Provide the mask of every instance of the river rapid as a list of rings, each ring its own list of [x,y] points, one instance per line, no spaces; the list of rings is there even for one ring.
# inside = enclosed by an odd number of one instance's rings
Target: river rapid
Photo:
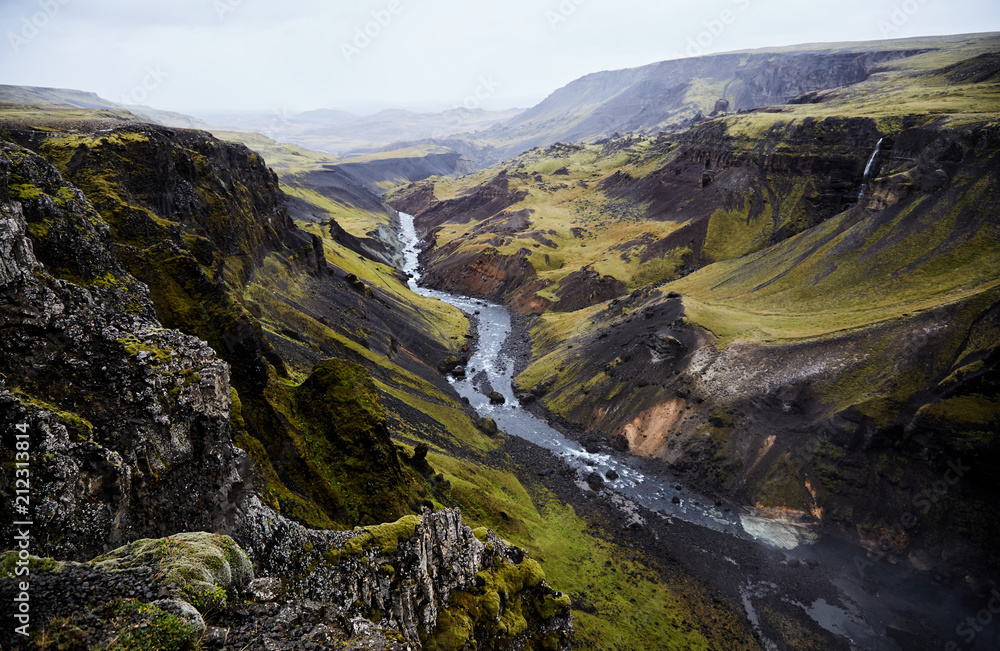
[[[640,525],[650,518],[682,521],[704,529],[708,538],[726,536],[753,542],[783,556],[773,576],[757,567],[744,569],[738,560],[723,556],[717,561],[730,564],[741,580],[739,591],[746,615],[766,650],[782,648],[767,637],[758,616],[758,605],[761,599],[778,600],[801,609],[820,626],[845,642],[849,649],[884,651],[910,651],[914,649],[1000,649],[1000,621],[994,622],[995,631],[981,625],[970,643],[961,633],[963,620],[978,613],[962,605],[951,591],[903,565],[869,560],[865,550],[839,536],[827,535],[810,525],[754,516],[750,509],[727,505],[688,489],[665,469],[652,471],[621,454],[591,453],[521,406],[513,390],[515,362],[506,347],[513,331],[511,312],[503,305],[422,287],[419,256],[422,245],[411,215],[399,213],[404,273],[409,274],[409,289],[423,296],[439,299],[457,307],[477,323],[478,337],[467,367],[467,379],[449,379],[456,392],[482,416],[493,418],[502,432],[524,439],[553,453],[556,462],[575,468],[580,491],[592,491],[586,480],[592,473],[600,473],[615,505]],[[790,574],[789,568],[811,568],[824,567],[803,601],[803,586],[796,582],[796,597],[786,593],[777,576]],[[493,404],[486,394],[493,389],[504,396],[505,404]],[[951,640],[959,646],[946,647]]]

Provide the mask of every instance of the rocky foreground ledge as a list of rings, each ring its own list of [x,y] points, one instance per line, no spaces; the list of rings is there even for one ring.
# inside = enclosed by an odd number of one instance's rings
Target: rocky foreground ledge
[[[307,649],[568,649],[572,633],[569,598],[548,588],[540,564],[485,529],[472,532],[456,509],[430,512],[348,532],[307,529],[262,504],[248,455],[232,443],[230,368],[205,341],[162,326],[146,288],[124,269],[105,222],[83,195],[44,160],[14,145],[0,144],[0,499],[7,517],[0,518],[0,568],[0,647],[7,649]],[[52,268],[42,260],[53,246],[61,253],[49,257],[67,268]],[[19,634],[16,614],[25,614],[27,636]]]
[[[4,648],[113,649],[420,649],[569,649],[573,632],[568,597],[548,588],[540,564],[485,529],[473,531],[462,523],[459,510],[446,510],[347,532],[325,532],[300,529],[275,547],[297,546],[297,553],[288,553],[288,575],[255,578],[252,560],[231,537],[201,532],[182,533],[167,538],[138,540],[83,564],[30,557],[31,637],[18,636],[9,626],[0,635]],[[24,577],[15,577],[17,552],[5,552],[0,563],[0,600],[15,604]]]

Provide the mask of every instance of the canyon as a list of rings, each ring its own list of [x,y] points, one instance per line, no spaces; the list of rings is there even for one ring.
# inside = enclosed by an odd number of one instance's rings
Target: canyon
[[[998,36],[986,34],[714,55],[586,76],[488,130],[386,146],[344,159],[261,136],[157,124],[89,94],[6,86],[0,114],[0,494],[14,506],[18,442],[31,441],[31,581],[51,599],[34,600],[29,643],[4,630],[4,646],[167,648],[570,648],[867,649],[994,648],[998,632],[985,628],[963,643],[962,621],[975,616],[997,588],[996,517],[998,306]],[[1,561],[0,594],[13,605],[18,552],[9,546]],[[20,531],[11,516],[0,527],[7,542]]]

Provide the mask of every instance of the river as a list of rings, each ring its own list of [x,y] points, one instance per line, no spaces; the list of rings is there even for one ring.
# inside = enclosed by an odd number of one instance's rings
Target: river
[[[577,483],[582,491],[591,490],[585,478],[594,471],[604,477],[612,470],[619,478],[606,481],[606,488],[621,497],[615,503],[641,523],[642,506],[658,518],[679,519],[725,536],[733,536],[781,551],[785,556],[784,567],[814,567],[822,563],[827,578],[805,602],[784,594],[782,587],[758,571],[745,571],[740,591],[745,611],[766,650],[779,649],[778,644],[768,639],[759,623],[757,600],[778,596],[790,606],[801,608],[821,627],[846,641],[849,648],[868,651],[910,651],[914,649],[943,649],[950,639],[960,644],[955,649],[983,650],[1000,649],[1000,620],[991,628],[982,626],[970,643],[958,632],[963,619],[977,614],[961,604],[951,591],[905,565],[868,560],[865,550],[839,536],[827,536],[810,526],[756,516],[748,509],[726,507],[687,488],[665,470],[639,471],[636,464],[616,455],[590,452],[520,406],[513,389],[515,362],[504,350],[513,329],[508,308],[480,299],[446,293],[421,286],[419,255],[422,245],[411,215],[399,213],[404,262],[403,271],[409,275],[409,288],[420,295],[445,301],[463,311],[477,324],[478,337],[467,367],[467,379],[449,379],[453,387],[481,416],[493,418],[501,431],[527,440],[551,452],[562,462],[577,470]],[[481,381],[484,374],[490,388],[504,395],[505,404],[492,404]],[[889,630],[907,632],[904,645],[891,638]],[[739,567],[738,561],[725,557],[719,560]]]

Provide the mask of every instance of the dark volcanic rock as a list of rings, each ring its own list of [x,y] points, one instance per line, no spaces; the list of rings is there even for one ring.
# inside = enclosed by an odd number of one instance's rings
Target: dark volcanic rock
[[[586,478],[586,482],[591,489],[596,492],[604,488],[605,484],[605,479],[598,472],[591,472]]]
[[[627,292],[625,284],[610,276],[603,276],[592,269],[586,268],[569,274],[559,282],[557,293],[559,300],[552,304],[549,309],[555,312],[572,312],[582,308],[604,302],[623,295]]]
[[[350,532],[311,531],[261,505],[248,455],[233,444],[230,368],[203,340],[164,327],[155,316],[147,287],[126,273],[105,236],[107,225],[44,161],[7,144],[0,151],[0,411],[0,498],[13,504],[16,443],[27,441],[31,475],[32,553],[82,561],[121,545],[114,558],[161,546],[128,544],[194,530],[230,535],[245,549],[261,574],[282,577],[284,590],[297,600],[293,611],[265,613],[252,604],[230,616],[246,623],[232,628],[226,643],[241,649],[258,640],[246,631],[267,629],[281,648],[308,648],[310,631],[286,627],[276,620],[317,628],[382,613],[382,625],[399,630],[411,646],[420,644],[420,632],[433,634],[453,591],[484,597],[476,575],[513,571],[520,577],[517,590],[506,594],[507,603],[527,619],[528,627],[512,635],[476,612],[460,615],[473,624],[466,632],[483,649],[522,647],[569,648],[571,631],[569,600],[548,588],[537,563],[489,533],[482,544],[453,510],[408,517],[396,523]],[[340,359],[323,363],[288,397],[314,436],[334,443],[354,464],[377,457],[378,477],[357,472],[350,478],[365,483],[373,500],[385,494],[381,482],[393,484],[400,466],[371,380],[360,366]],[[137,613],[173,612],[195,621],[200,615],[188,604],[171,598],[171,585],[154,585],[148,572],[106,573],[88,566],[86,570],[38,574],[36,598],[44,601],[31,619],[34,631],[50,616],[66,616],[65,628],[108,636],[142,623],[116,619],[114,599],[135,598]],[[85,285],[53,277],[35,256],[34,232],[55,242],[63,235],[95,254],[81,271],[98,280]],[[54,186],[12,186],[11,177],[39,179]],[[3,539],[15,540],[11,518],[0,523]],[[329,620],[317,614],[328,607],[347,618]],[[0,594],[15,589],[12,579],[0,579]],[[188,544],[188,533],[162,544]],[[249,578],[233,587],[233,595],[246,589]],[[380,503],[379,513],[391,512],[392,504]],[[324,600],[317,608],[305,600]]]

